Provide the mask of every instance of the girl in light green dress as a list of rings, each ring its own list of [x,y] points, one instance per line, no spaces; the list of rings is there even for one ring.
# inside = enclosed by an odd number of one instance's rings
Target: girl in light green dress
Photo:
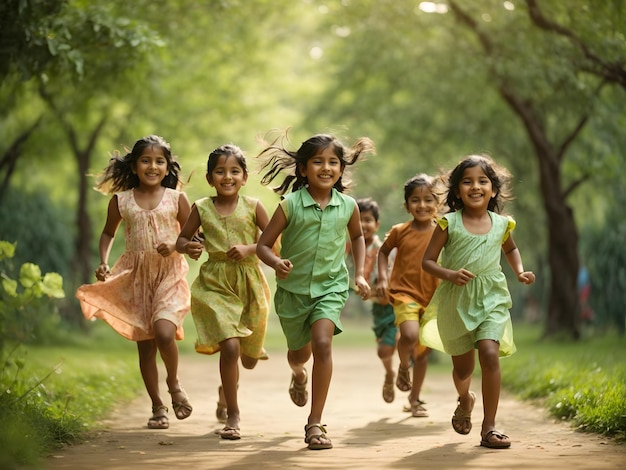
[[[259,359],[268,359],[263,346],[266,332],[270,293],[268,284],[260,268],[256,250],[256,244],[259,232],[266,228],[269,218],[260,200],[239,194],[239,189],[246,183],[248,175],[245,158],[242,151],[234,145],[224,145],[215,149],[208,157],[207,182],[216,189],[217,196],[203,198],[195,202],[177,241],[177,250],[197,260],[205,248],[208,253],[208,260],[201,266],[198,277],[191,286],[191,310],[198,336],[195,347],[197,353],[208,354],[220,353],[220,371],[222,384],[218,392],[220,396],[216,413],[219,421],[226,423],[219,435],[224,439],[240,439],[240,415],[237,396],[239,374],[238,363],[240,358],[244,368],[253,369]],[[195,240],[194,236],[201,225],[204,236],[204,243]]]
[[[499,214],[505,201],[510,198],[509,186],[510,172],[495,164],[489,157],[472,155],[462,160],[449,174],[447,180],[447,202],[450,212],[439,220],[423,258],[423,269],[442,279],[431,302],[437,308],[439,333],[445,349],[452,357],[454,382],[459,398],[452,420],[453,429],[460,434],[468,434],[471,429],[471,413],[476,397],[469,389],[475,362],[475,349],[477,349],[481,366],[484,415],[481,432],[481,445],[490,448],[506,448],[511,446],[510,438],[495,429],[495,420],[499,399],[501,380],[499,357],[509,355],[515,351],[509,309],[512,304],[505,277],[500,265],[500,257],[503,252],[518,281],[528,285],[535,281],[534,273],[524,270],[520,253],[511,235],[516,223],[512,219]],[[441,266],[436,262],[441,252]]]

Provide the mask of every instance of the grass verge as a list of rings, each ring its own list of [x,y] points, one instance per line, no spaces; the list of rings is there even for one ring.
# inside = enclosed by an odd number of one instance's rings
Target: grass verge
[[[524,325],[515,325],[515,339],[518,349],[517,353],[501,362],[503,386],[523,399],[536,401],[547,408],[554,417],[569,421],[580,430],[616,437],[621,443],[626,441],[626,340],[613,333],[587,337],[577,341],[540,341],[541,328]]]

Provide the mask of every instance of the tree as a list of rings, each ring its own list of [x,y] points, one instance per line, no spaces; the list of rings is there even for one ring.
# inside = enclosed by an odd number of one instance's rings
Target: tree
[[[555,126],[549,125],[554,111],[542,103],[543,95],[528,89],[528,84],[519,84],[519,73],[512,68],[499,65],[510,58],[508,47],[513,41],[506,41],[513,33],[503,36],[479,20],[456,0],[449,0],[450,9],[459,22],[475,34],[483,52],[492,83],[502,98],[519,118],[534,149],[539,167],[540,183],[549,234],[548,255],[550,270],[550,291],[547,321],[545,333],[550,336],[565,330],[575,338],[580,336],[577,279],[580,266],[578,251],[578,232],[573,211],[568,202],[568,196],[591,176],[586,172],[568,184],[563,181],[562,166],[567,152],[592,117],[595,103],[602,100],[601,91],[606,84],[614,83],[626,88],[626,70],[624,66],[624,36],[616,33],[624,32],[624,21],[619,22],[621,5],[613,2],[613,8],[602,8],[601,14],[608,17],[594,16],[598,23],[609,23],[613,30],[600,32],[605,36],[584,38],[574,30],[580,18],[555,9],[553,14],[571,22],[573,27],[566,27],[546,17],[536,0],[526,0],[531,27],[539,28],[543,35],[532,31],[527,33],[539,36],[542,42],[552,44],[551,50],[535,50],[534,54],[549,53],[552,58],[566,57],[563,71],[571,77],[566,81],[562,75],[551,81],[549,76],[532,82],[536,87],[567,98],[575,93],[582,104],[575,112],[574,118]],[[617,21],[610,21],[614,14]],[[521,27],[510,31],[520,31]],[[516,57],[513,62],[520,63]]]
[[[539,10],[537,3],[451,0],[441,4],[423,2],[417,5],[400,2],[359,2],[358,7],[347,4],[335,7],[328,16],[327,26],[343,34],[342,39],[328,45],[333,56],[330,62],[336,85],[328,90],[322,103],[334,103],[333,115],[357,127],[364,119],[383,144],[387,161],[394,160],[389,154],[412,156],[392,167],[395,174],[433,167],[433,160],[443,163],[450,159],[449,152],[458,156],[487,150],[515,170],[521,181],[538,182],[544,216],[525,216],[534,231],[546,223],[549,279],[546,335],[567,334],[577,339],[579,334],[576,280],[578,271],[578,229],[569,200],[619,148],[619,131],[614,127],[604,132],[612,137],[590,160],[586,152],[597,138],[587,132],[589,122],[615,111],[606,84],[621,84],[625,59],[624,18],[620,1],[589,5],[583,1],[562,5],[555,2],[542,4],[550,7],[549,13]],[[372,178],[381,183],[387,173],[380,161],[373,164]],[[536,167],[523,160],[524,155],[534,156]],[[529,205],[531,194],[521,203]],[[624,101],[623,92],[617,100]]]

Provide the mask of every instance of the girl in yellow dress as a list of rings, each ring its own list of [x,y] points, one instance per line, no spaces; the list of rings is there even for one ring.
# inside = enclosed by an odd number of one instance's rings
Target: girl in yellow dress
[[[268,284],[260,268],[255,246],[259,234],[266,226],[270,217],[258,199],[238,194],[247,181],[248,172],[244,154],[239,147],[229,144],[217,148],[209,155],[206,176],[208,183],[216,189],[217,195],[213,197],[206,197],[196,201],[177,241],[177,250],[197,260],[205,248],[208,253],[208,259],[201,267],[197,278],[191,286],[191,309],[198,336],[195,348],[198,353],[209,354],[220,352],[220,371],[222,384],[219,388],[220,399],[217,412],[218,420],[226,423],[220,433],[221,438],[233,440],[240,439],[240,413],[237,394],[239,374],[238,363],[240,358],[244,368],[253,369],[259,359],[268,359],[263,346],[266,332],[270,293]],[[200,225],[204,234],[204,244],[193,239]],[[221,401],[225,399],[225,417]]]

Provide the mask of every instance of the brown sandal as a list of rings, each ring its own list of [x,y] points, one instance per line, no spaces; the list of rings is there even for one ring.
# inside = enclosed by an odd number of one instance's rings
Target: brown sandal
[[[384,383],[382,391],[382,396],[385,402],[389,403],[393,402],[395,398],[394,381],[394,373],[386,374]]]
[[[307,386],[308,378],[306,369],[303,369],[305,376],[305,381],[301,383],[296,382],[295,378],[295,374],[292,374],[289,390],[290,397],[294,404],[300,407],[305,406],[308,400],[308,395]]]
[[[151,429],[169,429],[169,420],[167,416],[168,408],[164,405],[160,405],[158,406],[152,406],[152,416],[147,423],[147,427]]]
[[[410,391],[412,387],[412,383],[410,375],[410,367],[404,368],[401,366],[398,367],[398,373],[396,381],[396,385],[399,390],[404,391]]]
[[[177,419],[182,420],[187,418],[192,414],[193,408],[188,400],[185,392],[183,388],[179,388],[174,390],[169,390],[170,395],[177,393],[183,393],[186,397],[181,401],[176,401],[172,399],[172,406]]]
[[[326,435],[326,430],[323,424],[309,424],[305,426],[305,437],[304,442],[308,444],[308,449],[313,450],[318,450],[331,449],[333,445],[330,439]],[[318,428],[318,432],[314,434],[308,435],[309,431],[314,428]],[[319,443],[313,443],[312,440],[316,439]],[[322,439],[327,440],[327,443],[322,443]]]
[[[455,431],[460,434],[466,435],[470,432],[472,427],[471,418],[471,414],[475,405],[476,397],[474,393],[470,391],[469,394],[471,398],[471,403],[470,410],[467,411],[462,409],[460,405],[460,398],[457,399],[457,408],[456,408],[452,418],[452,426]]]

